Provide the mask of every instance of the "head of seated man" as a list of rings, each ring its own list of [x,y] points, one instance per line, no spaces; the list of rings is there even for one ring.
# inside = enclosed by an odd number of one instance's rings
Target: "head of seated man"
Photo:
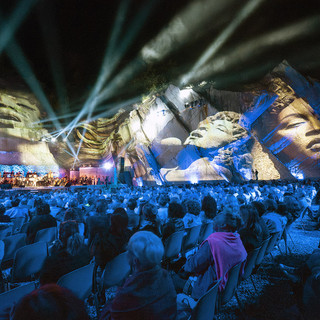
[[[151,232],[147,231],[141,231],[134,234],[130,239],[128,245],[128,256],[129,262],[133,270],[141,270],[150,269],[156,266],[160,265],[164,252],[164,248],[161,239]]]

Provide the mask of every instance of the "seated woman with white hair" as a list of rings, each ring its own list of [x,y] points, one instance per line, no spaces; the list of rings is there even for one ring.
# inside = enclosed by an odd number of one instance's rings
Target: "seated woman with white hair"
[[[166,320],[175,319],[177,310],[176,301],[176,294],[174,286],[170,276],[167,271],[161,268],[160,265],[164,252],[164,248],[160,238],[151,232],[147,231],[141,231],[134,234],[130,239],[128,245],[128,259],[132,269],[132,274],[118,291],[114,299],[111,304],[107,304],[102,311],[100,320],[110,320],[139,319]]]

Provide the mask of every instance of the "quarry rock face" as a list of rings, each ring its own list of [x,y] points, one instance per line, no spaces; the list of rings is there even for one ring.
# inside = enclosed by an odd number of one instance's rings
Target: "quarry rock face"
[[[152,94],[143,99],[141,103],[132,105],[118,111],[112,118],[101,118],[77,127],[74,132],[76,137],[74,149],[78,148],[81,142],[78,165],[100,166],[106,159],[112,159],[119,169],[119,159],[123,157],[126,170],[134,171],[134,177],[160,183],[218,180],[239,181],[254,179],[258,172],[258,178],[263,180],[278,179],[296,179],[320,177],[320,124],[319,120],[320,86],[318,82],[308,80],[284,62],[258,82],[248,85],[237,91],[218,90],[211,83],[182,89],[170,84],[164,91]],[[39,122],[41,107],[34,97],[20,92],[9,92],[2,90],[0,94],[0,162],[9,165],[28,165],[72,167],[74,159],[63,150],[68,148],[64,142],[58,142],[54,151],[51,144],[40,140],[48,133]]]
[[[4,166],[6,170],[15,170],[26,171],[30,170],[48,172],[48,171],[59,172],[59,167],[53,155],[50,150],[47,142],[42,141],[42,138],[49,133],[44,129],[40,123],[40,107],[38,102],[31,94],[24,91],[11,90],[3,88],[0,92],[0,164]]]
[[[318,117],[309,103],[317,105],[318,98],[317,83],[311,84],[285,62],[256,84],[252,84],[238,92],[218,90],[212,85],[208,84],[203,87],[187,88],[180,89],[171,84],[164,92],[149,97],[142,103],[134,107],[123,125],[118,121],[122,118],[118,114],[108,120],[114,127],[108,126],[109,136],[103,140],[103,151],[99,150],[99,155],[115,152],[113,137],[117,137],[118,150],[122,150],[121,156],[126,157],[126,166],[144,167],[139,172],[146,172],[144,179],[148,180],[159,179],[163,182],[167,181],[214,180],[224,179],[232,181],[248,180],[254,178],[254,172],[258,171],[259,180],[320,177],[318,142],[315,137],[308,139],[308,132],[320,130]],[[280,118],[275,116],[280,109],[300,114],[300,119],[309,118],[304,122],[282,123]],[[91,143],[90,155],[98,154],[96,144]],[[79,156],[85,161],[86,157],[84,152],[87,147],[85,142]],[[292,128],[299,132],[300,138],[293,134]],[[306,98],[309,92],[312,98]],[[299,88],[297,92],[293,87]],[[286,132],[285,127],[290,128]]]

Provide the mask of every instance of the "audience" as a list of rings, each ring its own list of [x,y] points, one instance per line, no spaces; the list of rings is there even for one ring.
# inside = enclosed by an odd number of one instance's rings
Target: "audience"
[[[8,215],[4,214],[6,213],[6,209],[4,205],[2,204],[0,204],[0,222],[10,222],[11,220],[11,219]]]
[[[200,202],[196,200],[191,199],[189,200],[185,200],[183,203],[184,210],[186,213],[182,220],[183,220],[185,228],[188,228],[203,224],[202,223],[200,215],[199,217],[200,211]]]
[[[171,202],[168,207],[168,219],[167,223],[164,224],[162,228],[162,240],[164,244],[166,240],[171,234],[175,232],[184,230],[185,229],[183,220],[182,220],[185,214],[183,207],[179,204],[175,202]]]
[[[243,268],[247,255],[247,253],[244,247],[237,231],[241,225],[241,217],[237,214],[228,211],[220,215],[219,226],[220,232],[212,233],[202,244],[198,251],[193,255],[189,257],[183,268],[184,271],[197,276],[197,280],[194,282],[191,293],[192,298],[199,299],[213,285],[216,280],[222,278],[218,289],[223,290],[226,284],[228,276],[228,271],[234,266],[239,263],[243,263]],[[189,290],[189,288],[184,288],[184,291]]]
[[[46,203],[42,203],[42,202],[38,204],[37,209],[37,216],[33,218],[28,226],[27,233],[27,239],[28,243],[33,243],[35,239],[36,234],[38,231],[46,228],[55,227],[57,226],[57,222],[55,218],[53,218],[50,214],[50,206]]]
[[[135,198],[131,198],[127,201],[126,206],[127,206],[126,209],[128,216],[128,229],[130,230],[134,230],[138,227],[139,223],[139,216],[136,211],[137,206],[137,202]]]
[[[217,204],[215,200],[212,196],[208,195],[203,198],[202,202],[200,215],[202,222],[203,223],[207,223],[212,222],[213,218],[216,216],[217,212]]]
[[[144,231],[150,231],[154,233],[156,235],[160,237],[160,224],[157,217],[157,209],[154,205],[150,203],[147,203],[143,205],[141,209],[142,213],[140,217],[140,223],[139,230]]]
[[[315,249],[312,254],[308,257],[307,261],[299,268],[291,267],[281,264],[280,263],[280,267],[283,272],[298,288],[298,302],[300,304],[306,318],[304,319],[313,320],[319,319],[320,305],[319,303],[320,299],[320,249]]]
[[[160,267],[161,260],[164,253],[164,248],[160,238],[153,233],[148,231],[141,231],[134,234],[130,239],[128,245],[128,259],[132,269],[132,274],[118,291],[112,303],[105,306],[101,315],[100,320],[112,319],[117,320],[137,319],[168,320],[176,318],[176,295],[174,285],[168,272]]]
[[[270,235],[269,231],[263,219],[259,217],[258,211],[256,209],[253,205],[244,205],[240,207],[240,214],[242,218],[243,222],[243,226],[240,228],[239,233],[244,246],[247,252],[249,252],[256,248],[260,247],[263,241],[267,239]]]
[[[89,318],[84,305],[84,302],[77,298],[71,291],[53,284],[49,284],[44,286],[43,286],[27,295],[20,300],[14,309],[14,311],[11,320],[55,320],[59,319],[72,320],[89,320]]]
[[[288,220],[286,216],[284,215],[279,214],[278,210],[278,206],[275,200],[270,199],[266,199],[264,203],[265,204],[266,212],[262,217],[265,221],[270,233],[271,234],[279,232],[281,235],[286,225]]]
[[[33,195],[16,192],[9,196],[0,194],[0,222],[10,223],[12,217],[24,216],[29,223],[27,231],[28,243],[33,243],[38,230],[59,225],[59,238],[50,249],[51,256],[47,257],[40,274],[41,290],[49,283],[56,283],[61,276],[75,269],[88,264],[93,256],[99,271],[103,270],[107,262],[126,250],[132,269],[132,274],[118,291],[113,302],[105,305],[100,319],[174,319],[176,312],[176,293],[170,275],[159,267],[164,252],[163,245],[171,234],[202,224],[202,232],[206,223],[213,223],[215,231],[201,244],[196,252],[184,260],[176,290],[190,293],[193,298],[197,300],[214,284],[216,280],[222,278],[219,289],[223,289],[226,283],[228,272],[236,263],[244,263],[248,252],[260,246],[272,233],[279,232],[283,236],[287,249],[287,233],[291,225],[300,215],[303,208],[316,205],[320,190],[317,182],[304,183],[300,182],[293,183],[275,182],[232,184],[218,182],[213,184],[133,188],[119,187],[116,191],[108,190],[94,190],[88,193],[81,191],[63,190]],[[317,307],[319,270],[316,266],[310,267],[308,262],[303,270],[292,270],[286,266],[282,267],[289,277],[303,279],[300,291],[304,302]],[[79,233],[79,223],[84,223],[87,247]],[[20,306],[19,302],[13,319],[21,319]],[[61,310],[57,310],[56,319],[63,318]],[[36,290],[41,296],[44,292]],[[177,276],[171,273],[176,281]]]
[[[90,260],[89,252],[87,246],[84,245],[84,239],[78,232],[68,237],[67,244],[66,248],[63,248],[47,257],[42,267],[40,274],[40,284],[56,283],[60,277],[74,270],[89,264]]]
[[[126,246],[130,237],[130,232],[127,228],[128,224],[128,216],[124,208],[117,208],[110,216],[110,226],[109,230],[99,229],[91,245],[90,251],[92,252],[95,257],[95,261],[97,265],[104,269],[107,262],[111,260],[118,255],[126,250]]]

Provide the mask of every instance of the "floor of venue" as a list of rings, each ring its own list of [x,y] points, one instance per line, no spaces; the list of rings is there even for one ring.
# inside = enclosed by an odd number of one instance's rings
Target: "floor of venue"
[[[279,245],[280,251],[276,247],[272,252],[272,256],[265,257],[261,266],[257,273],[251,276],[256,286],[257,292],[255,290],[250,279],[243,281],[239,286],[237,290],[240,302],[243,308],[242,315],[235,297],[224,307],[221,313],[216,316],[217,320],[221,320],[226,319],[230,320],[246,318],[252,320],[261,320],[265,319],[282,320],[289,319],[287,320],[302,319],[297,316],[297,309],[298,301],[294,285],[283,275],[279,267],[280,263],[291,266],[300,266],[314,249],[318,248],[320,236],[320,230],[311,230],[313,227],[312,223],[307,220],[300,221],[298,219],[292,226],[288,243],[291,253],[285,255],[284,241],[282,240]]]

